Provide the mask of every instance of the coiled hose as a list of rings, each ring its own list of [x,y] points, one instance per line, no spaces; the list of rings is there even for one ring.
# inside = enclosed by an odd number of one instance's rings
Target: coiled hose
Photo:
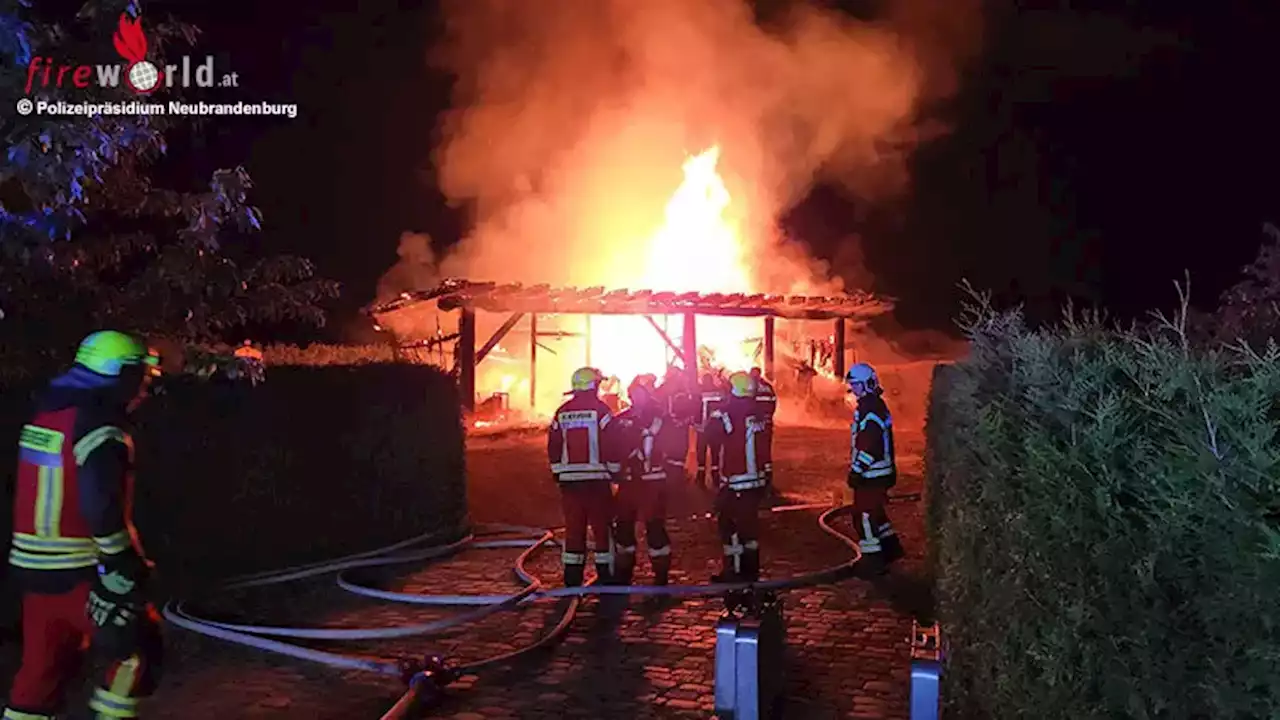
[[[325,651],[274,639],[281,638],[324,640],[369,640],[439,635],[527,602],[553,598],[570,599],[557,625],[530,645],[458,668],[456,674],[467,674],[491,665],[505,662],[550,644],[568,629],[584,596],[601,594],[686,597],[717,595],[749,588],[778,591],[831,583],[851,577],[860,555],[856,541],[830,525],[830,519],[850,507],[815,504],[774,507],[773,512],[826,508],[817,520],[821,529],[848,545],[854,554],[849,561],[814,573],[753,583],[717,583],[702,585],[548,587],[525,568],[528,559],[543,546],[555,543],[554,530],[514,525],[488,525],[456,542],[436,546],[439,535],[427,534],[380,549],[326,561],[236,578],[222,588],[227,591],[280,584],[336,572],[338,586],[349,592],[371,598],[418,605],[479,607],[450,618],[414,625],[368,628],[302,628],[228,623],[201,618],[188,609],[187,602],[171,601],[163,609],[164,618],[177,627],[240,645],[342,669],[367,671],[408,680],[412,687],[385,718],[402,717],[417,692],[421,671],[408,678],[405,660]],[[526,586],[516,593],[505,595],[433,595],[387,591],[354,583],[347,575],[350,570],[430,561],[467,549],[524,547],[514,564],[514,574]],[[482,539],[497,535],[517,535],[498,539]]]

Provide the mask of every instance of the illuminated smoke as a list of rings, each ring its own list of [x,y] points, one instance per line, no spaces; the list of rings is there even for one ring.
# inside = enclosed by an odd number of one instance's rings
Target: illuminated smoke
[[[881,19],[870,23],[802,4],[763,25],[742,0],[443,0],[448,36],[431,61],[456,76],[452,108],[440,122],[440,141],[431,160],[444,195],[467,210],[474,224],[469,235],[442,257],[433,257],[420,235],[401,238],[401,262],[382,279],[381,295],[428,286],[437,275],[503,282],[711,292],[834,293],[843,287],[802,245],[779,236],[776,219],[820,182],[836,184],[867,203],[893,199],[910,189],[910,153],[940,129],[923,118],[923,107],[956,91],[957,64],[978,48],[978,0],[904,0],[888,5]],[[577,338],[540,342],[536,406],[543,411],[556,406],[569,371],[588,361],[627,381],[634,372],[663,372],[667,351],[643,318],[546,317],[539,329],[591,335],[591,350]],[[477,369],[480,394],[508,391],[514,404],[529,404],[527,319]],[[699,318],[698,343],[714,349],[717,363],[740,368],[758,361],[760,320]],[[455,315],[419,307],[388,324],[397,335],[448,335],[456,329]],[[807,323],[778,323],[778,354],[806,357]],[[859,272],[842,274],[863,288],[871,282],[856,246],[835,259]],[[504,318],[480,312],[479,335],[487,337]],[[812,328],[822,338],[830,327]]]
[[[420,233],[404,232],[401,236],[397,250],[399,261],[378,280],[377,295],[379,299],[388,299],[401,293],[430,288],[439,282],[440,277],[431,237]]]
[[[442,121],[442,140],[433,159],[444,194],[474,211],[475,229],[440,265],[444,274],[505,281],[637,287],[640,250],[657,229],[687,157],[718,145],[722,150],[720,168],[734,202],[730,207],[755,273],[756,290],[782,292],[821,291],[826,269],[794,248],[779,253],[775,219],[819,181],[836,183],[867,201],[888,198],[909,189],[908,159],[912,150],[939,130],[920,118],[921,105],[955,92],[957,66],[978,48],[981,16],[977,0],[914,0],[891,3],[877,22],[862,22],[809,5],[799,5],[764,27],[741,0],[538,0],[445,0],[448,40],[432,61],[455,74],[454,107]]]

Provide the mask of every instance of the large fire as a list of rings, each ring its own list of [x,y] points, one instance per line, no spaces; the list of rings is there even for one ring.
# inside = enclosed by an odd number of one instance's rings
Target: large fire
[[[526,347],[532,327],[524,321],[477,366],[477,393],[488,410],[506,416],[504,408],[547,414],[562,401],[571,371],[586,364],[601,369],[621,398],[633,377],[649,372],[662,378],[669,366],[684,366],[671,346],[683,348],[683,316],[571,315],[539,315],[535,343]],[[611,260],[578,267],[576,275],[608,290],[623,289],[681,293],[760,293],[750,262],[749,243],[736,218],[746,214],[731,211],[732,197],[718,169],[720,147],[712,147],[684,160],[682,181],[671,192],[655,230],[628,241],[619,238]],[[699,316],[695,327],[699,368],[708,366],[732,372],[762,364],[763,321],[759,318]],[[536,377],[529,377],[530,359],[521,346],[536,354]],[[662,329],[669,343],[654,328],[655,324]]]
[[[717,169],[719,147],[713,147],[686,160],[683,167],[684,179],[666,205],[664,223],[649,240],[643,272],[638,280],[641,288],[662,292],[752,292],[751,276],[740,231],[725,215],[732,198]],[[662,375],[674,355],[645,318],[630,316],[595,316],[590,319],[590,362],[610,376],[616,376],[624,387],[632,378],[643,373]],[[759,321],[700,316],[696,332],[698,344],[713,356],[716,365],[731,370],[746,369],[752,365],[756,342],[748,337],[753,334],[759,339]],[[679,317],[655,318],[677,345],[681,342],[682,321]],[[619,270],[626,277],[602,278],[604,286],[623,287],[636,279],[634,271]]]

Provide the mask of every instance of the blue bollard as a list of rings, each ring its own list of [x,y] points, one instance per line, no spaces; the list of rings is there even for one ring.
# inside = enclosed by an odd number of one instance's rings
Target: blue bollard
[[[913,620],[911,656],[910,720],[938,720],[940,713],[940,679],[943,661],[939,628],[937,623],[922,627]]]

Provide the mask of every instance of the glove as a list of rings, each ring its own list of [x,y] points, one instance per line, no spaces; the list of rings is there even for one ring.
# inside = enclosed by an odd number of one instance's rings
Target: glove
[[[861,477],[859,473],[852,469],[848,472],[847,479],[848,488],[856,488],[861,481]]]
[[[89,593],[86,611],[95,628],[93,643],[95,649],[110,659],[125,658],[135,653],[138,644],[140,621],[144,617],[146,608],[144,589],[146,566],[141,558],[130,552],[126,557],[108,560],[99,566],[98,575]]]

